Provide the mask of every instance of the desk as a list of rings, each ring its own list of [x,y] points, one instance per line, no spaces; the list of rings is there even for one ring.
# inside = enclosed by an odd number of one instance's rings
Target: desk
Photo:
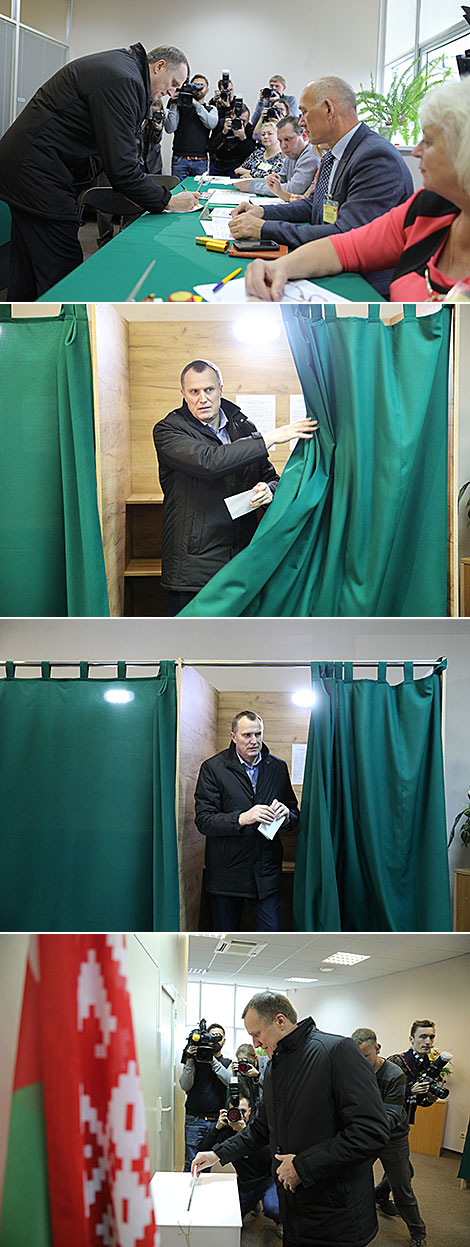
[[[145,213],[110,242],[42,296],[40,302],[87,302],[125,301],[140,277],[154,258],[157,262],[137,295],[138,302],[152,292],[166,301],[171,293],[178,290],[192,290],[195,285],[219,280],[239,266],[245,269],[249,261],[213,252],[195,244],[194,238],[203,234],[199,213],[163,214],[152,215]],[[354,302],[384,301],[359,274],[342,274],[328,279],[316,279],[317,284]],[[185,179],[184,184],[188,189],[195,189],[194,179]]]

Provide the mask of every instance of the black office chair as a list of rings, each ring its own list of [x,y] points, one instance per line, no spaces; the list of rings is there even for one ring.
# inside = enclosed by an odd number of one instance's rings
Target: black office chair
[[[96,186],[85,190],[79,197],[78,203],[80,224],[83,223],[86,207],[112,216],[114,222],[118,224],[120,230],[124,229],[124,224],[138,218],[146,210],[110,186]],[[155,183],[169,190],[174,189],[179,183],[179,179],[172,175],[157,175],[150,175]]]

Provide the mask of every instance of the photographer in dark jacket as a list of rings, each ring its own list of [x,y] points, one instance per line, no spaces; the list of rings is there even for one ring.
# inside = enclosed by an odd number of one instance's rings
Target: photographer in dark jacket
[[[197,1044],[187,1043],[181,1058],[184,1067],[179,1079],[180,1086],[187,1093],[185,1127],[185,1157],[184,1172],[188,1172],[197,1149],[208,1128],[218,1121],[220,1109],[225,1106],[227,1090],[231,1079],[231,1063],[228,1058],[222,1057],[221,1053],[225,1040],[225,1030],[219,1023],[213,1023],[206,1029],[214,1038],[214,1050],[211,1061],[201,1061],[197,1059]]]
[[[249,1150],[254,1151],[269,1141],[273,1160],[272,1174],[277,1178],[285,1247],[365,1247],[378,1232],[371,1164],[389,1139],[389,1124],[373,1072],[352,1040],[319,1031],[310,1017],[298,1023],[296,1011],[287,997],[268,991],[256,994],[246,1006],[242,1017],[255,1045],[261,1044],[271,1061],[265,1073],[263,1101],[256,1116],[237,1139],[215,1145],[213,1151],[197,1153],[192,1165],[193,1174],[211,1166],[217,1158],[225,1165]]]
[[[137,134],[152,105],[167,95],[172,96],[188,74],[187,57],[179,49],[162,45],[147,53],[140,42],[127,48],[101,52],[69,62],[38,90],[0,141],[0,198],[9,204],[12,217],[8,298],[33,301],[83,261],[78,236],[77,191],[105,168],[113,187],[148,212],[159,213],[167,206],[172,211],[188,211],[198,200],[188,192],[172,197],[144,171],[138,157]]]
[[[210,87],[207,78],[201,74],[194,74],[191,83],[187,84],[170,101],[165,123],[165,130],[169,133],[174,133],[172,160],[172,173],[182,181],[187,176],[195,177],[207,172],[209,135],[218,123],[218,111],[215,105],[211,106],[203,103]]]
[[[255,148],[255,141],[253,137],[253,127],[249,120],[250,114],[246,104],[240,99],[221,115],[209,139],[210,172],[226,176],[233,176],[236,168],[243,165]]]
[[[264,1214],[278,1225],[280,1221],[279,1202],[276,1187],[271,1175],[271,1154],[268,1144],[253,1153],[248,1152],[233,1162],[236,1172],[242,1220],[262,1200]],[[230,1098],[227,1109],[221,1109],[216,1125],[210,1128],[200,1143],[201,1150],[205,1151],[238,1135],[246,1126],[252,1114],[252,1110],[248,1097],[242,1094],[241,1088],[235,1109]],[[234,1113],[239,1113],[238,1117],[234,1119]]]
[[[195,792],[196,822],[199,831],[207,837],[205,863],[205,887],[211,898],[212,923],[215,929],[239,930],[244,898],[250,899],[254,912],[256,930],[281,930],[280,893],[283,849],[278,829],[271,839],[270,826],[281,818],[284,829],[296,828],[299,811],[286,763],[270,753],[263,741],[263,721],[254,711],[244,710],[235,716],[232,725],[230,747],[202,763]]]
[[[270,504],[279,477],[267,456],[269,446],[295,437],[310,438],[316,423],[307,419],[273,429],[271,433],[262,436],[236,405],[222,398],[223,388],[221,370],[209,360],[194,360],[183,369],[181,377],[182,406],[174,410],[154,426],[153,435],[158,459],[160,482],[164,497],[163,513],[162,585],[168,592],[168,614],[177,614],[215,574],[237,553],[249,544],[257,526],[256,507]],[[232,494],[253,489],[251,504],[254,511],[232,520],[224,499]]]

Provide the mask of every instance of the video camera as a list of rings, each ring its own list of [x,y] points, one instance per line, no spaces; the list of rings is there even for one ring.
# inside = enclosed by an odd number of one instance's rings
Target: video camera
[[[230,74],[228,71],[224,71],[221,77],[218,82],[218,87],[220,95],[221,100],[227,103],[230,101],[230,90],[229,86],[230,80]]]
[[[192,82],[188,78],[182,85],[177,96],[177,103],[179,108],[188,108],[192,107],[194,100],[200,99],[205,88]]]
[[[199,1026],[191,1030],[187,1042],[187,1047],[192,1046],[196,1047],[195,1058],[197,1062],[204,1063],[211,1063],[214,1055],[220,1046],[220,1038],[207,1030],[207,1022],[203,1017],[200,1021]]]
[[[227,1115],[228,1121],[233,1122],[241,1121],[242,1117],[242,1112],[239,1106],[240,1100],[240,1088],[237,1080],[230,1080],[229,1089],[229,1096],[231,1104],[227,1111]]]
[[[416,1064],[422,1067],[417,1078],[425,1077],[429,1084],[428,1089],[430,1093],[438,1099],[446,1099],[449,1095],[449,1089],[445,1087],[437,1080],[439,1075],[452,1059],[452,1053],[448,1052],[441,1052],[437,1058],[428,1066],[423,1057],[416,1057]]]
[[[462,78],[470,76],[470,47],[464,51],[464,53],[456,56],[457,64],[459,75]],[[470,6],[462,6],[464,18],[470,26]]]

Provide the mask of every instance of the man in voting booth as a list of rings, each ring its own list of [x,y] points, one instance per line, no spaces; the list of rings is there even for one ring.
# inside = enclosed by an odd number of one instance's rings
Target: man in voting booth
[[[9,266],[8,293],[9,300],[35,300],[80,264],[83,258],[78,236],[79,222],[76,197],[105,168],[113,189],[151,213],[189,210],[198,201],[195,195],[183,192],[173,197],[144,170],[139,160],[137,135],[152,105],[181,86],[189,71],[186,55],[180,49],[164,45],[147,52],[140,42],[128,47],[92,54],[67,63],[39,89],[0,140],[0,198],[10,205],[12,220]]]
[[[279,829],[297,829],[299,810],[286,763],[271,753],[263,740],[263,721],[253,710],[243,710],[232,721],[230,747],[202,763],[195,792],[196,824],[200,833],[206,836],[205,887],[211,898],[212,922],[215,930],[239,930],[244,901],[249,898],[254,912],[256,930],[281,930],[280,893],[283,849]]]
[[[186,606],[203,586],[236,554],[248,545],[257,527],[257,508],[270,503],[279,478],[268,457],[269,446],[296,438],[310,438],[316,422],[306,419],[275,428],[263,436],[235,404],[224,398],[222,375],[217,365],[207,360],[196,359],[185,365],[180,378],[183,403],[155,425],[153,432],[163,496],[162,586],[168,592],[168,615],[175,615]],[[225,501],[240,493],[246,493],[234,519]]]

